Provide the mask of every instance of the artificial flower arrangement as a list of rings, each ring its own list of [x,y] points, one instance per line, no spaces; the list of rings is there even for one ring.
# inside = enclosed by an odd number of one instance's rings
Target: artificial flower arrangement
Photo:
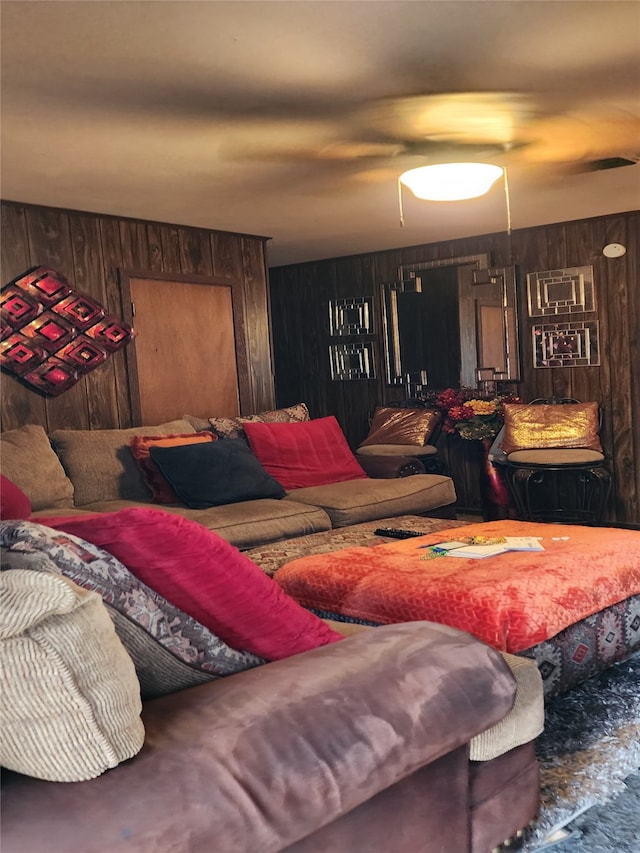
[[[520,402],[520,398],[513,395],[497,395],[492,398],[482,399],[477,396],[477,390],[464,388],[459,389],[450,388],[430,395],[430,403],[441,410],[443,414],[443,431],[449,433],[459,433],[462,438],[469,440],[478,440],[495,437],[502,427],[504,419],[504,403]]]

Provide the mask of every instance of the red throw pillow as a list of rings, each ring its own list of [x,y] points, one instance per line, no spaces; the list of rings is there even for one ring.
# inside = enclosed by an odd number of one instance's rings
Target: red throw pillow
[[[182,502],[150,456],[150,446],[170,447],[209,442],[217,440],[217,436],[211,432],[199,432],[199,433],[152,436],[134,436],[130,442],[130,449],[143,475],[145,482],[151,493],[155,502],[162,504],[178,504]]]
[[[31,514],[31,505],[28,496],[14,483],[3,475],[0,475],[0,520],[21,520],[28,519]]]
[[[303,608],[289,596],[253,562],[219,536],[198,523],[161,510],[133,508],[86,517],[52,519],[49,525],[82,538],[106,550],[119,560],[137,577],[177,607],[190,615],[234,648],[251,652],[268,660],[281,659],[343,638],[316,616]]]
[[[288,490],[365,478],[367,475],[355,458],[335,417],[331,416],[304,422],[294,423],[243,423],[252,450],[266,471]]]

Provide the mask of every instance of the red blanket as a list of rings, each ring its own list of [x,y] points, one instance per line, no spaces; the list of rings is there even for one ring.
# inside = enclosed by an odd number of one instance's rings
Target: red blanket
[[[632,595],[640,593],[640,531],[533,523],[507,520],[472,525],[455,529],[456,536],[541,536],[543,552],[512,552],[482,559],[442,557],[425,560],[422,546],[452,539],[450,530],[370,548],[362,547],[301,558],[282,567],[274,577],[281,587],[304,606],[380,623],[419,620],[440,622],[468,631],[499,650],[517,653],[552,637],[566,627]]]

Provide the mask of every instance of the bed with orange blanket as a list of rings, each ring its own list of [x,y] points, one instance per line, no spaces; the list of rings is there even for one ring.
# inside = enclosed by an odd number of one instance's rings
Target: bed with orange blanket
[[[640,531],[502,520],[456,528],[455,537],[537,536],[545,549],[540,552],[512,552],[482,559],[439,557],[426,559],[430,547],[453,537],[449,530],[369,548],[357,547],[326,554],[311,555],[286,564],[274,574],[278,585],[302,604],[323,616],[374,625],[423,619],[448,624],[474,634],[497,649],[536,658],[542,673],[547,697],[564,690],[640,648]]]

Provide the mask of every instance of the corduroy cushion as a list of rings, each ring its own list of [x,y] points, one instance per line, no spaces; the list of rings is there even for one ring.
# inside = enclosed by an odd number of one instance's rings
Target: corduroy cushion
[[[516,681],[517,689],[513,707],[499,722],[473,738],[470,743],[470,760],[477,761],[491,760],[523,744],[534,740],[544,729],[544,693],[541,675],[535,660],[510,654],[506,652],[501,652]]]
[[[74,498],[76,507],[112,500],[130,500],[144,502],[150,501],[150,494],[140,470],[129,449],[129,441],[136,435],[153,436],[157,435],[191,433],[196,432],[186,420],[176,420],[156,426],[147,426],[125,429],[97,430],[59,430],[52,433],[50,439],[74,488]],[[50,503],[37,509],[55,506]]]
[[[251,448],[264,468],[287,490],[323,485],[358,479],[366,479],[367,475],[355,458],[335,417],[331,416],[299,423],[248,423],[244,425]]]
[[[282,498],[285,494],[283,487],[266,472],[244,441],[240,439],[230,439],[202,444],[194,444],[177,447],[150,447],[151,458],[183,503],[193,509],[201,509],[239,502],[270,498],[275,499]]]
[[[0,475],[0,520],[13,519],[25,519],[29,517],[31,513],[31,505],[28,497],[19,487],[3,475]]]
[[[504,436],[502,442],[502,450],[509,456],[512,452],[530,449],[588,449],[602,454],[602,448],[599,437],[599,409],[597,401],[571,404],[536,404],[504,403]]]
[[[150,448],[155,446],[164,447],[172,447],[214,441],[217,437],[211,432],[203,432],[174,435],[151,436],[143,435],[136,435],[130,441],[130,449],[141,471],[155,502],[161,504],[179,504],[180,500],[169,483],[160,471],[150,455]]]
[[[369,433],[360,446],[375,445],[399,445],[422,446],[427,445],[430,438],[441,419],[441,413],[437,410],[388,407],[377,407],[374,413]]]
[[[303,608],[287,595],[251,561],[223,539],[196,522],[158,510],[131,509],[85,518],[55,520],[55,527],[80,537],[110,552],[137,577],[236,649],[243,649],[268,660],[280,659],[341,639],[322,620]]]
[[[29,424],[17,429],[5,432],[0,435],[0,467],[3,474],[26,494],[30,501],[32,510],[74,508],[74,489],[71,480],[67,477],[59,459],[53,449],[43,426]]]
[[[1,764],[23,774],[52,781],[73,782],[95,778],[106,770],[133,756],[141,749],[144,739],[139,688],[133,663],[116,635],[113,625],[99,595],[80,588],[68,579],[45,572],[10,569],[0,574],[3,620],[0,634],[2,681]]]

